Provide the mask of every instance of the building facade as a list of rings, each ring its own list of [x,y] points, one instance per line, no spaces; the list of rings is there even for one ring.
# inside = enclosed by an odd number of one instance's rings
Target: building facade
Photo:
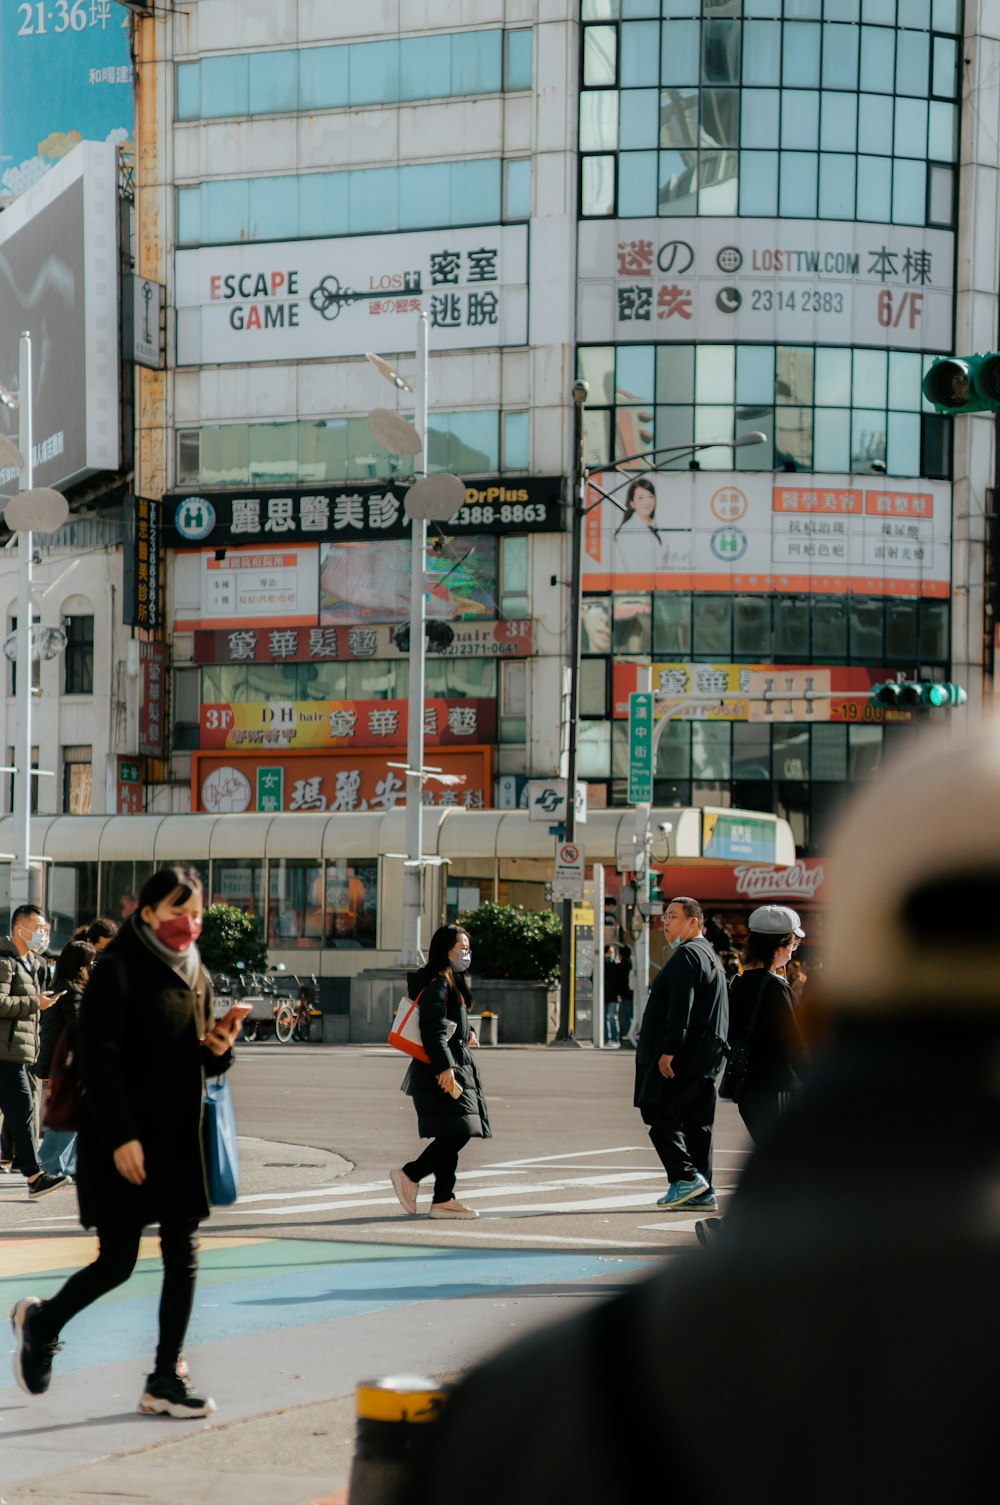
[[[42,665],[44,742],[92,752],[90,810],[140,806],[151,814],[387,811],[400,800],[405,759],[409,532],[402,502],[413,460],[382,448],[366,418],[376,408],[411,417],[415,401],[365,358],[372,351],[413,385],[418,310],[429,322],[429,464],[466,482],[466,507],[430,536],[427,759],[464,782],[427,787],[428,803],[463,808],[518,804],[530,778],[558,776],[567,752],[574,378],[586,380],[585,453],[592,474],[583,539],[578,770],[594,807],[626,804],[628,698],[648,665],[665,715],[654,803],[772,810],[791,822],[803,862],[820,863],[840,797],[913,730],[914,713],[870,706],[870,686],[894,675],[961,682],[976,716],[992,693],[993,419],[943,419],[922,399],[921,378],[935,354],[996,347],[1000,25],[976,0],[375,0],[363,6],[300,0],[193,0],[182,10],[130,18],[136,101],[134,272],[164,293],[164,361],[134,370],[135,469],[127,477],[160,552],[141,563],[162,590],[161,624],[120,629],[114,591],[131,589],[114,554],[45,595],[45,613],[94,622],[94,715]],[[280,915],[293,905],[260,868],[234,862],[214,896]],[[79,810],[83,757],[62,756],[56,780],[41,780],[41,810]],[[366,881],[361,865],[335,876],[338,894]],[[140,781],[123,792],[122,759]]]

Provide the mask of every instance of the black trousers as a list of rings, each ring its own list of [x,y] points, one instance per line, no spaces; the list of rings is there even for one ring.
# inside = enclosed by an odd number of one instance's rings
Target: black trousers
[[[665,1169],[670,1182],[692,1179],[698,1171],[712,1184],[712,1141],[716,1102],[716,1086],[713,1078],[676,1076],[663,1080],[660,1103],[641,1106],[642,1117],[647,1126],[651,1142]]]
[[[26,1065],[0,1061],[0,1108],[5,1129],[9,1134],[13,1149],[13,1168],[29,1178],[35,1176],[40,1170],[37,1154],[34,1119],[34,1101]]]
[[[98,1224],[99,1255],[93,1263],[71,1276],[54,1297],[43,1302],[34,1321],[42,1339],[55,1341],[64,1326],[82,1310],[129,1279],[138,1258],[142,1227],[132,1223]],[[154,1369],[159,1374],[173,1373],[180,1355],[193,1306],[198,1266],[198,1223],[166,1222],[160,1225],[160,1245],[164,1269],[159,1312],[159,1338]]]
[[[430,1174],[434,1175],[433,1202],[444,1202],[453,1199],[455,1189],[458,1157],[461,1151],[469,1141],[470,1135],[459,1137],[438,1138],[432,1141],[417,1159],[403,1166],[403,1172],[410,1180],[418,1182]]]

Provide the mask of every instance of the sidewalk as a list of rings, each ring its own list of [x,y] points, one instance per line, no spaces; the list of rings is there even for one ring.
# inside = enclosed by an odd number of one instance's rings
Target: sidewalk
[[[47,1475],[0,1492],[4,1505],[192,1505],[193,1500],[202,1505],[346,1505],[355,1431],[355,1396],[351,1395],[217,1426],[179,1422],[186,1435],[169,1437],[149,1447]]]

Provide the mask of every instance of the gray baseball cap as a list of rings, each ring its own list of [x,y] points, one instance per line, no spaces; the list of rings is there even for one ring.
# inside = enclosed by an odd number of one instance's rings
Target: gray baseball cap
[[[758,908],[749,915],[748,926],[750,930],[758,933],[772,935],[784,935],[793,934],[802,939],[806,933],[802,928],[799,914],[790,907],[778,905],[766,905]]]

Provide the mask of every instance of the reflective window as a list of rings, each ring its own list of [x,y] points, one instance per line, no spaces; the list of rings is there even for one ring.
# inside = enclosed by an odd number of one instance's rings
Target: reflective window
[[[320,235],[375,233],[391,228],[407,229],[497,222],[501,217],[501,160],[493,158],[408,166],[250,179],[221,179],[178,190],[179,238],[186,244],[298,238],[299,234]],[[530,198],[530,160],[506,165],[522,169],[513,189],[508,177],[509,219],[526,218],[525,188]],[[612,184],[614,158],[588,160],[609,162]],[[605,201],[613,202],[609,189]]]
[[[532,31],[526,28],[506,33],[506,81],[504,77],[504,33],[495,29],[368,42],[213,57],[177,68],[177,116],[180,121],[402,103],[416,100],[484,94],[532,87]],[[613,35],[615,27],[590,29]]]
[[[280,949],[319,948],[323,938],[323,876],[321,863],[279,859],[270,859],[268,868],[267,945]]]
[[[374,948],[376,941],[377,911],[377,864],[374,858],[368,860],[349,860],[326,861],[324,887],[326,932],[324,941],[325,947],[343,949]]]

